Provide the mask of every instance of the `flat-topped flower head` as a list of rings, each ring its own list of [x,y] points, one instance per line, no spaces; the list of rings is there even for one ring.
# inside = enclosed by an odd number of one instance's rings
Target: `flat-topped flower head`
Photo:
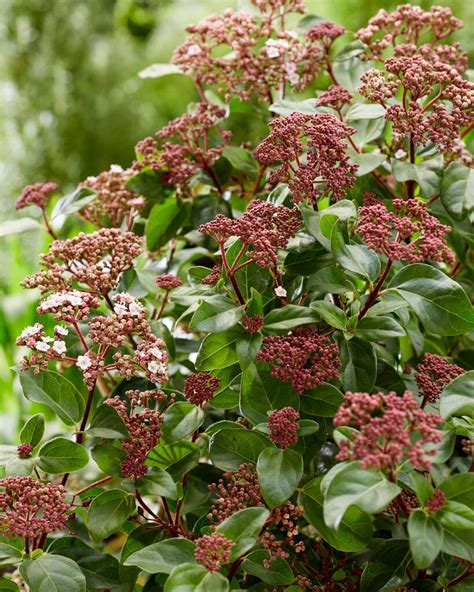
[[[66,528],[67,513],[70,508],[69,504],[65,502],[65,495],[66,491],[63,486],[39,481],[27,476],[16,476],[0,480],[0,532],[8,537],[19,537],[29,539],[34,539],[42,535]]]
[[[273,411],[270,415],[268,421],[268,425],[270,432],[269,437],[272,442],[281,448],[286,448],[298,442],[298,433],[300,416],[298,411],[291,407],[286,407]]]
[[[81,210],[81,216],[87,220],[98,226],[105,224],[109,224],[114,227],[119,227],[124,219],[140,211],[144,206],[146,202],[145,198],[139,194],[129,189],[126,185],[127,181],[134,172],[131,170],[123,170],[119,165],[112,165],[109,171],[103,171],[98,176],[86,178],[79,186],[91,189],[97,194],[97,198]]]
[[[182,280],[175,275],[169,273],[167,274],[162,274],[155,279],[155,282],[158,287],[164,289],[168,291],[178,287],[182,285]]]
[[[53,182],[42,183],[40,182],[25,187],[19,197],[15,205],[16,209],[21,209],[31,205],[35,205],[44,210],[49,199],[52,193],[58,189],[58,185]]]
[[[391,470],[398,468],[407,460],[418,470],[430,470],[432,465],[430,458],[435,453],[433,447],[427,451],[426,446],[440,443],[443,433],[436,428],[443,422],[442,418],[436,414],[427,412],[420,408],[410,391],[406,391],[401,397],[394,392],[369,394],[360,392],[346,392],[345,400],[334,417],[334,426],[350,426],[358,429],[360,433],[354,433],[353,439],[343,439],[338,443],[340,450],[337,460],[358,460],[362,468],[370,468]]]
[[[262,347],[257,356],[258,360],[271,364],[272,368],[271,373],[273,377],[284,382],[290,382],[294,390],[298,393],[314,388],[323,382],[329,382],[338,376],[338,370],[340,365],[339,352],[337,345],[326,336],[316,333],[312,327],[297,329],[289,335],[277,336],[265,336]]]
[[[199,538],[195,542],[196,546],[195,555],[196,560],[207,569],[208,572],[216,572],[229,561],[231,550],[234,547],[235,543],[227,538],[223,534],[215,532],[209,535],[205,535]]]
[[[63,290],[65,291],[53,292],[41,301],[37,309],[38,314],[53,314],[55,320],[62,320],[68,322],[76,321],[86,319],[89,315],[91,309],[96,309],[100,306],[100,301],[98,297],[85,291],[73,290]]]
[[[133,265],[133,261],[141,252],[141,238],[131,232],[124,232],[115,228],[104,228],[90,234],[80,233],[73,238],[65,240],[56,240],[51,243],[49,252],[41,256],[40,263],[43,269],[28,277],[24,280],[23,285],[28,288],[38,288],[43,292],[56,292],[65,291],[78,286],[84,286],[103,295],[116,288],[122,273]]]
[[[211,400],[219,388],[220,384],[220,379],[207,372],[198,372],[188,376],[184,382],[183,393],[186,399],[190,402],[196,405],[202,405]]]
[[[449,362],[443,357],[439,355],[431,353],[425,353],[423,360],[416,368],[415,378],[421,395],[427,400],[431,402],[436,402],[441,396],[443,388],[449,384],[453,380],[465,372],[463,368]]]

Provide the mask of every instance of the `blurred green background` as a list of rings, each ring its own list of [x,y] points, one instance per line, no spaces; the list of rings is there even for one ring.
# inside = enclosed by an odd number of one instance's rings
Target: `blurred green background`
[[[168,77],[156,80],[140,80],[136,73],[151,63],[169,61],[173,48],[183,40],[185,26],[211,13],[248,5],[245,1],[205,0],[2,0],[0,5],[0,223],[20,216],[14,210],[15,200],[22,187],[33,182],[51,180],[58,182],[64,194],[87,176],[96,174],[114,162],[127,167],[133,157],[133,145],[146,135],[152,134],[170,119],[180,114],[189,102],[197,98],[193,84],[183,77]],[[0,270],[0,442],[12,441],[26,404],[20,395],[18,385],[10,368],[19,358],[14,342],[23,327],[34,322],[37,294],[20,289],[19,281],[36,268],[37,255],[45,248],[46,238],[38,230],[0,238],[1,265]],[[349,30],[356,30],[381,8],[392,10],[399,2],[394,0],[306,0],[308,11],[342,24]],[[425,9],[436,4],[449,6],[467,25],[456,37],[473,57],[474,43],[471,24],[474,20],[474,2],[465,0],[412,1]]]

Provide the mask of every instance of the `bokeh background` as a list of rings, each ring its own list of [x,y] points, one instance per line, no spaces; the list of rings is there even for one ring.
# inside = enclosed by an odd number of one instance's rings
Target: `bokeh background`
[[[154,80],[138,78],[137,73],[151,63],[169,61],[173,48],[183,40],[185,26],[211,13],[238,7],[245,8],[246,1],[206,0],[1,0],[0,7],[0,443],[12,441],[21,417],[28,411],[11,368],[18,360],[15,338],[25,326],[34,322],[37,294],[22,289],[18,284],[24,276],[35,270],[38,254],[45,248],[46,238],[36,230],[4,236],[8,221],[20,217],[14,208],[15,201],[23,186],[38,181],[54,180],[60,184],[63,193],[67,193],[88,175],[94,175],[115,163],[127,166],[133,157],[133,145],[144,136],[152,134],[170,119],[182,113],[189,102],[197,99],[193,84],[184,77],[174,76]],[[343,25],[349,30],[356,30],[381,8],[392,9],[400,3],[395,0],[306,0],[308,11]],[[425,9],[435,4],[449,6],[467,25],[455,37],[474,58],[474,40],[471,27],[474,20],[474,1],[464,0],[412,1]]]

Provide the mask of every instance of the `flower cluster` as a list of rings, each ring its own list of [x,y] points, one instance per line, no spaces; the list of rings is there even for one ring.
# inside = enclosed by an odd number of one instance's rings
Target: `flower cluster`
[[[218,525],[239,510],[250,507],[264,507],[265,505],[258,482],[257,472],[252,464],[241,464],[237,471],[229,471],[223,474],[223,478],[208,487],[216,498],[216,502],[211,508],[208,518],[214,525]],[[264,548],[268,550],[271,558],[278,556],[286,558],[290,555],[283,547],[288,546],[298,553],[304,550],[304,542],[296,540],[299,534],[298,521],[303,512],[303,508],[288,501],[281,506],[273,509],[268,520],[268,528],[262,533],[260,540]],[[283,533],[283,538],[277,538],[277,532]],[[264,566],[269,567],[270,562],[266,562]]]
[[[419,501],[416,495],[412,492],[406,489],[402,489],[401,493],[386,507],[385,512],[392,514],[397,520],[400,513],[409,514],[415,509],[419,507]]]
[[[262,316],[258,315],[249,316],[245,314],[242,320],[242,324],[247,333],[252,334],[257,333],[264,324],[264,320]]]
[[[139,159],[132,164],[133,171],[140,171],[147,167],[163,173],[163,181],[168,184],[176,186],[180,193],[187,194],[191,179],[197,172],[202,171],[212,178],[214,174],[212,167],[220,157],[231,136],[230,132],[221,130],[217,123],[225,116],[225,110],[206,102],[197,104],[193,112],[187,113],[173,120],[156,134],[159,142],[150,137],[143,140],[136,147]],[[219,142],[211,147],[211,134],[213,130],[218,134]]]
[[[162,274],[156,278],[155,282],[158,287],[163,289],[167,291],[178,287],[182,285],[182,281],[178,277],[173,274]]]
[[[318,334],[312,327],[296,329],[292,334],[281,336],[268,336],[264,337],[263,345],[256,359],[272,364],[271,374],[275,378],[282,381],[291,383],[294,390],[300,394],[306,390],[315,388],[325,381],[329,382],[338,376],[338,369],[340,365],[339,352],[337,345],[326,336]]]
[[[35,539],[41,535],[65,528],[68,517],[67,513],[70,508],[69,504],[64,501],[66,491],[63,486],[38,481],[28,476],[18,476],[16,477],[8,477],[0,481],[0,530],[5,536],[20,537],[28,539]]]
[[[435,414],[426,412],[419,407],[410,391],[406,391],[401,397],[393,392],[386,394],[380,392],[372,395],[360,392],[346,392],[345,400],[334,417],[334,426],[354,426],[360,431],[354,434],[353,440],[343,439],[338,443],[340,448],[337,460],[359,460],[362,468],[371,468],[391,470],[407,460],[418,470],[430,470],[432,464],[429,457],[435,453],[433,448],[426,450],[425,446],[439,443],[442,438],[442,432],[435,428],[442,422],[442,418]]]
[[[216,284],[219,279],[221,272],[221,267],[217,265],[214,265],[210,273],[201,280],[202,285],[212,285]]]
[[[357,232],[364,240],[367,245],[376,252],[382,253],[391,259],[412,262],[421,262],[427,260],[453,262],[455,257],[445,242],[445,235],[451,231],[450,227],[440,223],[436,217],[430,214],[425,204],[417,199],[398,199],[391,200],[394,212],[390,212],[382,201],[372,194],[366,194],[364,204],[359,210],[360,215],[357,227]],[[410,239],[416,233],[416,239]]]
[[[129,437],[121,442],[121,449],[126,452],[126,458],[121,464],[121,473],[123,477],[138,479],[147,473],[147,468],[145,464],[147,453],[155,447],[161,435],[162,412],[159,406],[167,396],[161,391],[142,391],[132,390],[125,393],[128,401],[121,399],[118,395],[104,402],[115,408],[125,424],[129,433]],[[148,405],[154,404],[153,409]]]
[[[116,287],[122,273],[131,267],[134,259],[141,253],[141,238],[130,232],[126,232],[113,228],[104,228],[90,234],[80,233],[71,239],[63,240],[56,240],[51,243],[49,252],[41,256],[40,263],[44,269],[35,273],[24,280],[23,285],[28,288],[38,288],[43,292],[68,290],[76,284],[86,286],[96,293],[105,294]]]
[[[229,561],[231,550],[235,543],[227,538],[222,534],[218,533],[211,533],[213,534],[203,536],[195,541],[196,546],[195,555],[196,560],[210,572],[214,572],[219,571],[220,567]]]
[[[109,224],[114,227],[119,227],[124,219],[133,217],[135,213],[139,212],[145,205],[145,198],[139,194],[128,189],[125,182],[130,178],[132,171],[128,170],[124,170],[118,165],[112,165],[109,171],[102,172],[97,176],[90,176],[83,181],[80,186],[93,190],[97,195],[96,199],[87,205],[81,212],[82,217],[99,227],[100,226]]]
[[[340,112],[343,106],[351,101],[353,95],[343,87],[336,84],[333,84],[325,91],[320,95],[317,101],[317,106],[328,106]]]
[[[65,291],[54,292],[45,298],[41,300],[37,310],[37,314],[52,314],[56,320],[61,320],[67,322],[73,322],[86,319],[89,315],[91,309],[96,309],[100,306],[100,301],[98,297],[86,291],[72,290],[63,290]]]
[[[215,393],[219,389],[220,379],[207,372],[198,372],[188,376],[184,382],[183,393],[186,399],[190,402],[196,405],[203,405],[212,399]]]
[[[431,353],[426,353],[421,363],[417,365],[415,377],[421,396],[431,402],[435,402],[441,397],[442,389],[457,377],[466,371],[462,368],[449,362],[443,357],[439,355]]]
[[[24,357],[20,363],[21,368],[25,370],[31,367],[35,369],[35,374],[39,373],[40,368],[47,368],[50,361],[58,361],[64,359],[67,348],[66,344],[61,338],[66,330],[60,326],[55,326],[55,337],[51,337],[46,334],[43,324],[35,323],[35,325],[26,327],[18,337],[16,341],[16,345],[21,346],[25,346],[32,350],[30,357]]]
[[[33,451],[33,447],[31,444],[27,443],[21,443],[17,448],[17,452],[19,457],[22,458],[26,458],[30,456],[32,451]]]
[[[35,205],[44,210],[51,194],[58,189],[58,185],[56,183],[52,182],[43,183],[39,182],[24,188],[19,197],[16,203],[16,209],[21,209],[31,205]]]
[[[444,493],[440,489],[435,489],[432,497],[428,499],[425,505],[428,508],[433,512],[436,513],[438,512],[446,505],[447,499]]]
[[[116,352],[113,356],[114,364],[113,366],[124,378],[129,379],[133,376],[140,376],[140,371],[144,372],[146,377],[154,384],[161,384],[168,381],[169,377],[167,367],[168,358],[164,341],[150,333],[136,347],[134,355],[125,354],[120,351]]]
[[[278,257],[277,252],[278,248],[286,248],[289,239],[295,236],[301,225],[301,216],[295,208],[290,209],[282,205],[276,207],[273,203],[256,200],[251,202],[245,212],[239,219],[233,220],[219,213],[213,220],[199,227],[200,232],[210,235],[222,246],[231,235],[238,237],[242,244],[248,248],[246,256],[261,267],[276,267],[278,263]]]
[[[280,162],[282,164],[270,175],[270,183],[288,182],[295,202],[307,200],[314,204],[321,195],[329,195],[334,199],[339,199],[345,196],[348,190],[354,185],[357,166],[350,163],[346,150],[346,140],[356,131],[328,113],[318,114],[306,114],[295,112],[288,116],[280,117],[270,123],[271,132],[258,146],[254,153],[258,161],[265,166]]]
[[[459,44],[439,45],[440,41],[444,39],[463,26],[463,22],[453,16],[450,7],[433,6],[429,11],[425,11],[418,6],[410,4],[399,5],[396,10],[390,13],[382,9],[368,22],[368,26],[357,31],[356,37],[365,44],[366,50],[365,58],[381,60],[388,49],[394,51],[396,55],[412,56],[419,54],[432,61],[441,61],[454,64],[461,73],[467,66],[467,55],[460,50]]]
[[[287,83],[294,90],[301,90],[318,76],[323,56],[322,44],[309,35],[302,41],[294,32],[275,28],[276,17],[281,25],[287,13],[293,11],[302,12],[302,2],[266,2],[260,1],[255,3],[262,13],[260,21],[247,12],[228,9],[221,14],[211,16],[194,25],[187,27],[188,39],[174,51],[173,62],[195,79],[198,85],[217,85],[220,91],[224,92],[227,100],[232,96],[248,101],[253,93],[263,100],[273,102],[272,90],[283,90]],[[229,51],[223,55],[223,48]]]
[[[269,416],[268,422],[269,434],[269,438],[273,443],[282,448],[286,448],[298,442],[298,434],[299,424],[298,422],[300,418],[298,411],[291,407],[286,407],[273,411]]]

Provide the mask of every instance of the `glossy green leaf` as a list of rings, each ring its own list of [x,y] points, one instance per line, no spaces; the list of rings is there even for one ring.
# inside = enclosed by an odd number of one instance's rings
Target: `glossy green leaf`
[[[318,300],[311,303],[310,308],[316,312],[323,320],[331,326],[337,329],[344,330],[346,327],[346,316],[343,310],[326,300]]]
[[[88,529],[95,541],[99,542],[120,529],[131,514],[135,507],[134,497],[122,490],[114,489],[102,492],[94,498],[88,509],[87,518],[87,525]]]
[[[272,509],[281,505],[291,497],[299,483],[303,473],[303,460],[299,453],[288,448],[284,449],[270,447],[263,450],[258,458],[257,465],[257,471],[260,489],[267,506]]]
[[[224,158],[226,158],[237,171],[241,171],[252,176],[258,172],[258,165],[251,151],[237,146],[226,146],[222,154]]]
[[[332,384],[324,383],[311,391],[306,391],[300,395],[300,408],[304,413],[315,416],[326,417],[333,417],[342,403],[344,399],[342,392]]]
[[[212,435],[210,442],[210,457],[214,465],[225,471],[230,470],[237,470],[240,464],[250,463],[255,464],[261,451],[272,444],[265,435],[253,430],[244,430],[224,429]]]
[[[250,507],[238,511],[218,525],[215,531],[222,534],[235,543],[231,550],[229,562],[233,562],[252,548],[256,544],[258,536],[270,513],[267,509],[259,507]]]
[[[136,566],[148,573],[170,573],[175,567],[185,563],[197,563],[194,557],[195,545],[192,541],[182,538],[169,539],[147,546],[140,550],[129,555],[123,564],[126,566]]]
[[[191,330],[214,333],[221,333],[235,326],[242,318],[244,311],[244,306],[240,306],[236,307],[234,303],[227,299],[220,302],[217,301],[209,302],[205,300],[200,303],[191,320],[189,326]]]
[[[441,190],[440,194],[441,200],[446,209],[453,218],[457,220],[461,220],[470,215],[474,209],[474,170],[466,166],[459,162],[451,162],[445,171],[441,185]]]
[[[289,331],[299,326],[313,323],[317,320],[317,316],[310,308],[301,306],[291,305],[287,305],[273,310],[266,315],[264,329],[265,333],[276,333]]]
[[[57,437],[42,445],[38,453],[38,465],[43,471],[53,474],[68,473],[78,471],[88,464],[89,458],[87,451],[82,445],[62,437]]]
[[[440,401],[440,413],[443,418],[446,419],[452,416],[474,416],[474,370],[471,370],[453,380],[443,389]]]
[[[270,584],[274,586],[281,585],[287,585],[292,583],[294,579],[293,573],[287,561],[280,556],[272,557],[269,562],[270,556],[268,551],[264,549],[259,549],[248,554],[242,564],[242,570],[248,574],[256,576],[266,583]],[[268,562],[268,565],[264,564],[264,562]]]
[[[408,532],[411,552],[415,565],[420,569],[426,569],[436,558],[441,550],[443,541],[443,530],[436,520],[429,515],[425,514],[422,510],[416,509],[410,513],[408,524]]]
[[[38,557],[32,560],[28,559],[22,563],[19,571],[32,592],[86,592],[86,580],[79,567],[76,562],[68,558],[47,553],[43,553]]]
[[[205,414],[203,410],[195,405],[186,401],[178,401],[169,407],[166,411],[163,417],[162,429],[165,440],[170,441],[178,440],[189,435],[199,428],[203,422]]]
[[[36,414],[31,416],[28,420],[24,425],[20,432],[19,437],[21,443],[28,443],[35,447],[40,442],[42,438],[44,433],[45,423],[43,414]]]
[[[154,468],[148,471],[146,475],[140,478],[136,482],[136,486],[144,495],[163,496],[172,499],[176,499],[177,495],[177,488],[176,484],[168,472],[155,466]]]
[[[341,371],[341,378],[343,385],[344,391],[363,392],[371,392],[375,383],[377,367],[375,350],[373,344],[363,341],[358,338],[354,338],[349,341],[341,341],[340,345]]]
[[[229,582],[223,575],[217,572],[208,572],[202,565],[186,563],[174,568],[167,580],[164,588],[164,592],[228,592],[229,588]]]
[[[196,360],[196,369],[202,371],[219,369],[228,367],[238,362],[238,358],[236,350],[236,342],[241,334],[239,331],[230,330],[223,333],[213,334],[209,334],[203,341]]]
[[[360,580],[360,592],[372,592],[376,590],[382,592],[387,592],[402,583],[404,578],[406,567],[410,560],[410,553],[407,540],[387,540],[381,542],[370,556]]]
[[[363,245],[351,245],[345,244],[343,234],[336,224],[331,232],[331,250],[337,262],[345,269],[358,274],[370,280],[374,280],[378,277],[380,270],[380,262],[375,252]]]
[[[470,472],[466,473],[460,473],[452,475],[437,486],[445,495],[447,499],[453,501],[464,504],[474,510],[474,473]]]
[[[121,439],[126,438],[129,436],[127,428],[124,422],[117,412],[115,408],[107,404],[103,404],[96,410],[87,433],[92,436],[109,439]]]
[[[399,337],[405,335],[405,331],[401,325],[394,318],[387,316],[370,317],[366,316],[360,320],[357,326],[357,334],[359,338],[371,341],[377,341]]]
[[[154,251],[168,242],[179,230],[187,216],[187,210],[184,204],[179,202],[175,197],[167,197],[161,202],[155,205],[150,213],[146,227],[146,238],[148,249]]]

